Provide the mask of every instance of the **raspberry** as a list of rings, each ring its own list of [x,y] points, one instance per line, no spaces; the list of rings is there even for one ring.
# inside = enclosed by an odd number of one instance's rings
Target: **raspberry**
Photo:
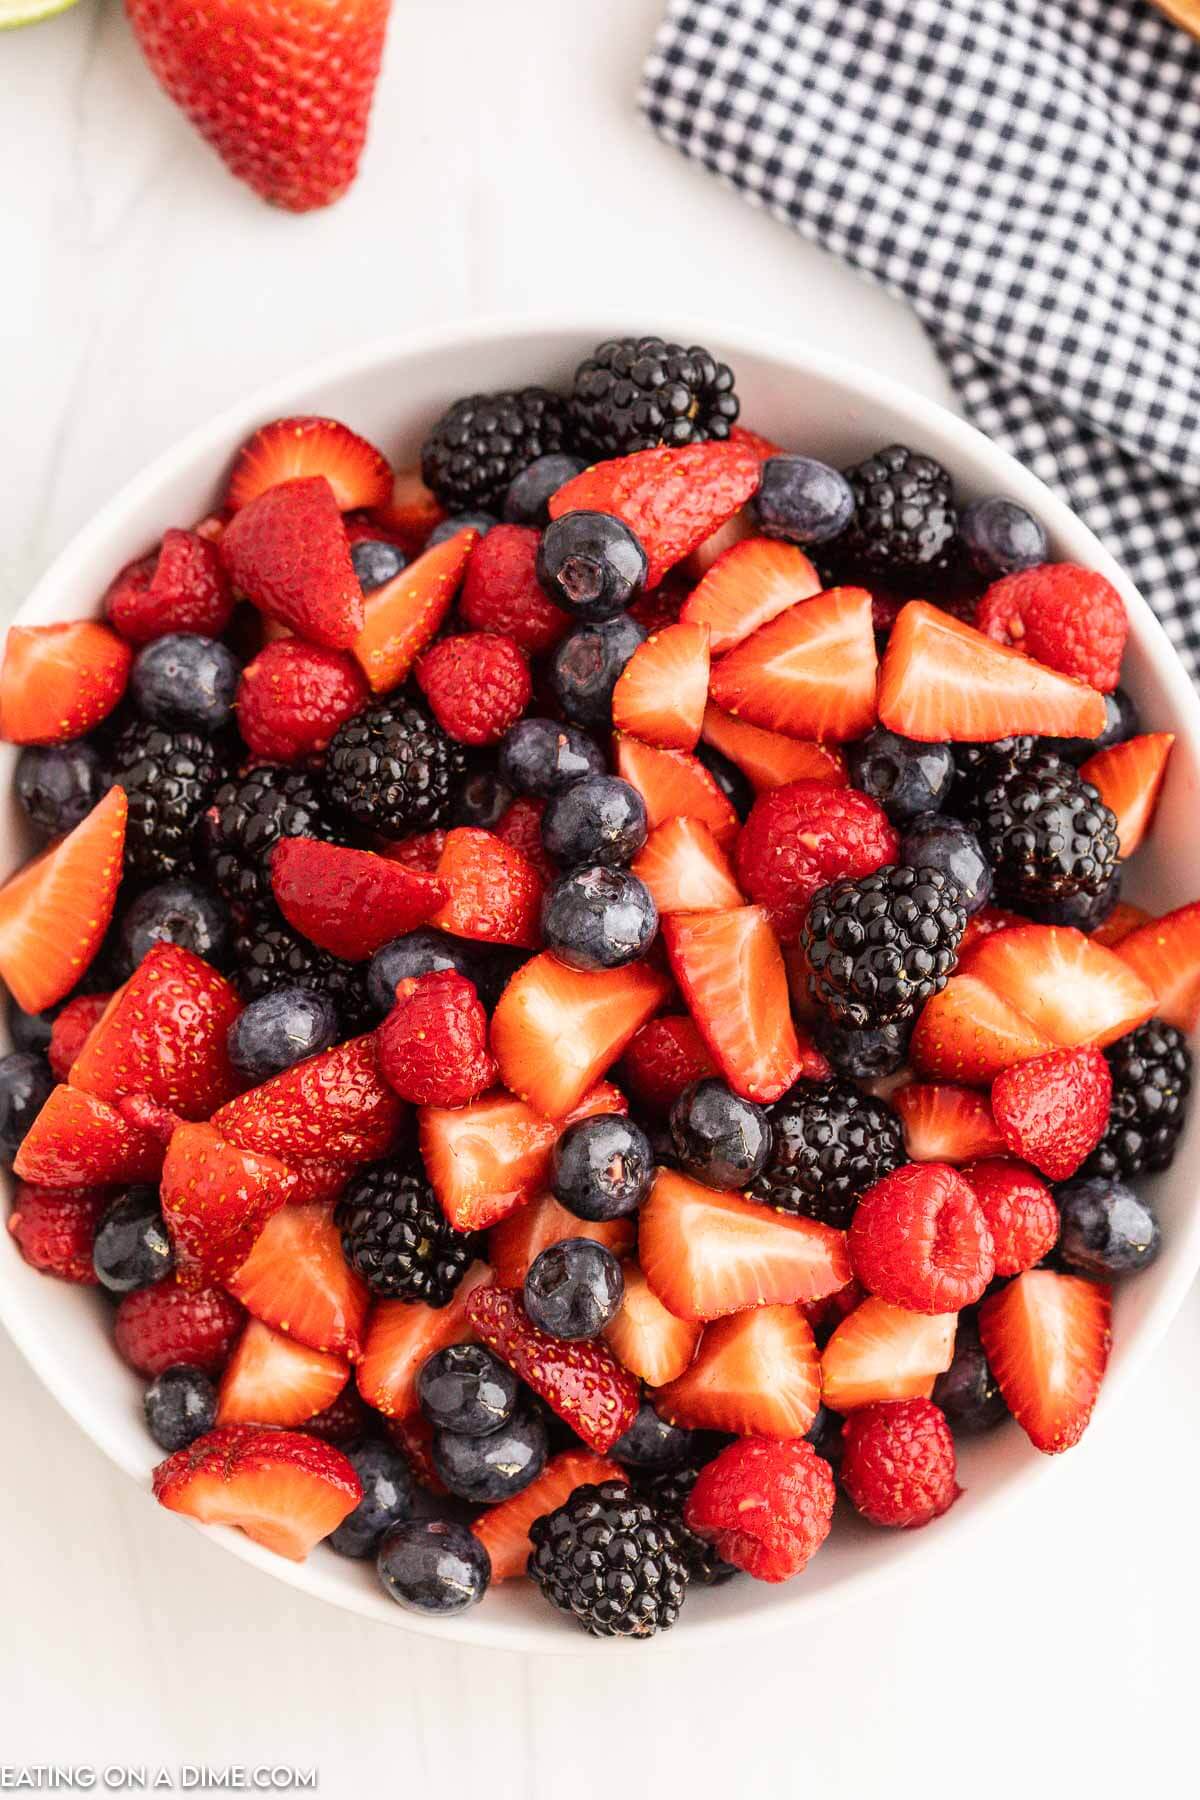
[[[649,636],[662,629],[677,622],[681,608],[689,590],[669,576],[660,586],[641,595],[628,610],[628,614]]]
[[[977,628],[995,640],[1025,650],[1033,659],[1108,693],[1117,687],[1129,623],[1122,598],[1103,575],[1069,563],[1042,564],[1005,577],[991,585],[980,600],[976,617]]]
[[[475,746],[495,744],[526,710],[533,690],[528,667],[517,643],[510,637],[486,631],[438,639],[417,663],[416,677],[440,726],[452,739]]]
[[[666,1114],[685,1087],[714,1071],[714,1065],[697,1028],[689,1016],[669,1015],[652,1019],[638,1031],[626,1049],[623,1066],[626,1082],[637,1100],[653,1114]]]
[[[923,1525],[947,1511],[961,1491],[957,1484],[955,1448],[949,1426],[941,1410],[925,1398],[870,1404],[852,1413],[843,1428],[844,1450],[841,1468],[842,1484],[855,1507],[872,1524],[910,1529]]]
[[[111,1197],[105,1190],[94,1188],[50,1189],[22,1184],[17,1187],[7,1227],[25,1261],[36,1269],[77,1285],[95,1285],[97,1280],[93,1266],[92,1247],[98,1222]]]
[[[127,639],[140,645],[176,631],[218,637],[228,625],[233,607],[232,589],[214,542],[197,532],[169,529],[164,534],[158,551],[127,566],[117,575],[104,597],[103,610],[114,627]]]
[[[495,825],[495,833],[501,840],[522,853],[547,883],[557,879],[560,871],[546,850],[541,836],[541,822],[546,806],[545,800],[522,796],[514,800]]]
[[[384,853],[391,859],[422,873],[435,874],[445,845],[447,833],[443,830],[437,829],[413,835],[394,841],[387,846]]]
[[[255,756],[281,763],[294,763],[324,750],[340,725],[367,706],[370,692],[358,666],[349,654],[283,638],[268,645],[243,671],[237,697],[237,718],[242,737]]]
[[[107,994],[94,995],[80,995],[66,1004],[53,1023],[48,1054],[51,1069],[59,1081],[67,1081],[72,1067],[89,1033],[107,1007],[111,996]]]
[[[350,1381],[331,1404],[303,1422],[305,1435],[316,1436],[339,1447],[351,1445],[370,1435],[374,1416],[360,1395],[354,1382]]]
[[[1006,1070],[994,1080],[991,1096],[993,1115],[1008,1148],[1053,1181],[1063,1181],[1073,1175],[1104,1135],[1111,1105],[1112,1081],[1110,1066],[1099,1048],[1091,1047],[1054,1051]]]
[[[466,571],[458,606],[462,621],[478,630],[505,633],[529,654],[538,654],[552,649],[572,627],[573,620],[546,597],[536,578],[536,559],[540,533],[535,528],[504,524],[493,527],[473,549]]]
[[[830,1467],[805,1440],[778,1442],[749,1437],[731,1445],[702,1470],[683,1510],[687,1529],[714,1543],[721,1558],[762,1581],[781,1582],[800,1572],[829,1534],[835,1498],[834,1480]]]
[[[820,888],[842,877],[861,877],[899,859],[899,838],[879,804],[851,788],[837,789],[807,778],[771,790],[756,799],[738,839],[736,857],[739,882],[748,898],[766,907],[782,940],[794,940],[799,934],[810,900]]]
[[[119,1355],[137,1372],[150,1379],[178,1362],[191,1365],[215,1376],[224,1367],[245,1318],[243,1308],[224,1291],[210,1287],[189,1291],[170,1278],[155,1285],[129,1293],[120,1301],[115,1318],[115,1342]]]
[[[473,983],[451,969],[400,982],[395,1006],[378,1029],[376,1041],[383,1076],[400,1097],[416,1105],[463,1106],[482,1092],[496,1079],[496,1065],[488,1050],[488,1020]]]
[[[1059,1215],[1051,1192],[1029,1167],[998,1157],[965,1164],[960,1173],[972,1188],[992,1236],[996,1276],[1012,1277],[1037,1264],[1052,1250],[1059,1236]]]
[[[934,1162],[907,1165],[883,1177],[862,1196],[849,1228],[848,1247],[855,1276],[871,1292],[894,1305],[922,1314],[950,1314],[979,1300],[994,1275],[994,1249],[982,1210],[970,1185],[949,1165]]]

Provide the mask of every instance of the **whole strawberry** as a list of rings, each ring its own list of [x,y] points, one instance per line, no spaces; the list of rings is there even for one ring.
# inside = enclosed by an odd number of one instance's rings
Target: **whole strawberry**
[[[376,1033],[379,1061],[385,1078],[400,1097],[414,1104],[456,1107],[464,1105],[494,1084],[497,1067],[488,1049],[488,1020],[473,984],[454,970],[444,970],[400,982],[395,1005]]]

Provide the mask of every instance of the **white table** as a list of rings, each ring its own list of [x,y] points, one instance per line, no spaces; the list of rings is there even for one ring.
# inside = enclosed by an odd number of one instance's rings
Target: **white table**
[[[1033,1506],[1014,1508],[978,1555],[948,1557],[937,1578],[821,1624],[810,1642],[768,1636],[726,1658],[647,1648],[644,1658],[531,1660],[446,1649],[327,1610],[245,1567],[153,1508],[61,1415],[5,1338],[0,1338],[0,1444],[8,1500],[0,1556],[0,1764],[283,1764],[319,1768],[321,1794],[342,1797],[400,1792],[492,1800],[602,1800],[615,1794],[923,1794],[1090,1781],[1104,1794],[1133,1781],[1174,1794],[1190,1786],[1197,1601],[1195,1496],[1200,1479],[1200,1313],[1193,1299],[1124,1412],[1070,1457]],[[0,40],[0,146],[6,166],[0,369],[6,451],[0,491],[0,596],[11,607],[99,502],[155,454],[236,395],[325,351],[438,320],[579,304],[648,330],[674,310],[788,332],[859,357],[944,398],[944,381],[907,313],[657,144],[636,118],[632,96],[661,0],[397,0],[369,150],[356,188],[335,210],[301,219],[273,213],[231,180],[151,83],[114,0],[86,0],[62,20]]]

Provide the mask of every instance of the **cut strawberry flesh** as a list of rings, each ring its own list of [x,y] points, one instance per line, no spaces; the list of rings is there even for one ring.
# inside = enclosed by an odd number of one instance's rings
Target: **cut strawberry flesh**
[[[969,975],[984,983],[1021,1014],[1054,1045],[1069,1047],[1090,1043],[1106,1046],[1148,1019],[1155,1010],[1155,995],[1145,982],[1112,950],[1097,944],[1072,927],[1028,925],[992,934],[972,950],[966,964]]]
[[[808,557],[795,546],[771,539],[752,537],[735,542],[715,559],[683,606],[681,619],[710,627],[712,656],[728,651],[794,605],[821,592],[820,578]]]
[[[604,1340],[623,1366],[650,1386],[658,1387],[681,1376],[691,1362],[703,1329],[700,1322],[681,1319],[670,1312],[654,1293],[637,1262],[631,1260],[623,1264],[624,1290],[621,1308],[603,1332]]]
[[[1097,788],[1101,798],[1116,815],[1120,857],[1127,858],[1140,845],[1150,827],[1160,796],[1174,739],[1173,733],[1156,733],[1138,736],[1099,752],[1081,765],[1080,776]]]
[[[794,1305],[768,1305],[706,1325],[694,1362],[680,1377],[654,1393],[654,1406],[661,1416],[681,1426],[784,1440],[803,1436],[813,1423],[821,1397],[820,1363],[812,1329],[802,1311]]]
[[[633,873],[646,885],[660,914],[715,911],[740,907],[745,902],[728,859],[716,842],[708,826],[698,819],[685,817],[669,820],[655,828],[632,864]]]
[[[362,1498],[362,1488],[352,1464],[338,1448],[301,1433],[242,1424],[219,1427],[159,1464],[154,1473],[154,1493],[162,1506],[209,1524],[237,1526],[257,1543],[293,1561],[303,1561],[314,1546],[338,1527]]]
[[[336,420],[308,415],[280,419],[260,428],[240,449],[231,472],[227,499],[230,509],[237,510],[268,488],[298,477],[325,476],[341,511],[385,506],[392,495],[393,477],[386,459],[366,440]]]
[[[693,750],[699,738],[707,698],[709,675],[709,633],[706,625],[680,621],[655,633],[636,649],[617,679],[612,698],[612,719],[615,730],[631,733],[643,741],[670,749]]]
[[[747,906],[726,911],[665,917],[661,929],[673,973],[687,1001],[691,1016],[730,1086],[742,1096],[759,1102],[780,1099],[802,1072],[802,1053],[791,1016],[787,976],[778,940],[763,907]]]
[[[714,665],[710,692],[715,705],[742,720],[798,738],[846,741],[863,736],[875,722],[877,662],[870,595],[860,588],[834,588],[802,602],[763,627]]]
[[[588,1452],[568,1450],[551,1459],[538,1477],[526,1489],[486,1511],[472,1523],[471,1529],[489,1553],[492,1583],[524,1575],[532,1546],[528,1531],[535,1520],[559,1508],[579,1486],[626,1480],[621,1465]]]
[[[247,1323],[222,1378],[219,1392],[217,1425],[246,1422],[287,1427],[300,1425],[334,1401],[349,1377],[349,1365],[341,1358],[305,1346],[253,1318]]]
[[[470,527],[428,550],[366,599],[363,626],[350,647],[374,693],[388,693],[406,679],[422,650],[430,643],[450,610],[472,550],[480,534]]]
[[[838,1325],[821,1355],[822,1388],[825,1404],[841,1414],[874,1402],[930,1396],[937,1376],[947,1370],[953,1360],[957,1315],[918,1315],[871,1295]]]
[[[253,1317],[315,1350],[354,1360],[359,1354],[371,1296],[361,1277],[346,1263],[330,1202],[316,1200],[289,1204],[268,1221],[244,1261],[228,1281],[228,1288]]]
[[[674,818],[688,816],[707,824],[720,848],[728,850],[736,839],[741,824],[732,804],[697,757],[687,752],[662,749],[642,743],[630,735],[617,734],[614,740],[616,773],[638,790],[645,802],[649,827],[653,829]]]
[[[1053,1041],[974,973],[953,975],[941,993],[932,997],[922,1009],[909,1046],[913,1065],[926,1075],[954,1082],[989,1084],[1002,1070],[1041,1055],[1053,1047]]]
[[[906,1153],[911,1161],[959,1164],[1005,1153],[1004,1139],[997,1128],[986,1096],[974,1089],[950,1084],[909,1083],[889,1094],[890,1103],[902,1120]]]
[[[1154,994],[1154,1013],[1188,1033],[1200,1020],[1200,902],[1194,902],[1137,928],[1121,941],[1118,954],[1123,961]]]
[[[1044,1269],[1031,1269],[985,1300],[979,1311],[979,1333],[990,1366],[1007,1405],[1037,1449],[1051,1455],[1077,1444],[1089,1422],[1107,1362],[1111,1338],[1111,1290],[1106,1285]]]
[[[356,1369],[357,1386],[365,1402],[390,1418],[404,1419],[417,1411],[417,1377],[428,1356],[452,1345],[474,1341],[475,1335],[465,1307],[472,1289],[490,1277],[485,1264],[475,1263],[468,1269],[448,1306],[436,1309],[419,1302],[380,1300],[370,1314],[362,1354]]]
[[[132,660],[132,649],[108,626],[91,620],[35,626],[9,627],[0,674],[0,735],[5,741],[22,744],[54,744],[86,734],[111,713],[124,693]]]
[[[818,780],[837,787],[847,786],[848,778],[844,757],[835,747],[785,735],[739,719],[711,704],[706,708],[701,733],[703,741],[733,762],[760,792],[802,779]]]
[[[97,954],[112,917],[121,876],[127,807],[124,791],[116,785],[74,830],[11,877],[0,890],[0,974],[17,1002],[25,1011],[38,1012],[58,1002],[74,987]]]
[[[633,1249],[636,1237],[635,1221],[628,1217],[607,1221],[586,1221],[567,1211],[551,1194],[545,1193],[530,1200],[489,1230],[488,1259],[498,1280],[507,1287],[521,1287],[534,1260],[544,1249],[568,1239],[587,1239],[601,1244],[617,1257],[627,1256]]]

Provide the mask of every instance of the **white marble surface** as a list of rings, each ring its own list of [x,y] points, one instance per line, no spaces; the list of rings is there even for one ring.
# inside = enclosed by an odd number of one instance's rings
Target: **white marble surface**
[[[948,1558],[937,1579],[849,1610],[804,1641],[772,1637],[719,1654],[671,1654],[668,1639],[639,1658],[536,1661],[438,1647],[328,1611],[251,1571],[158,1512],[59,1413],[6,1339],[0,1339],[0,1434],[7,1500],[0,1552],[0,1768],[28,1763],[291,1763],[320,1768],[320,1792],[337,1798],[403,1790],[495,1800],[685,1792],[924,1794],[1072,1781],[1108,1794],[1132,1782],[1181,1792],[1194,1708],[1200,1315],[1194,1296],[1137,1392],[978,1552]],[[907,314],[656,144],[636,119],[631,96],[661,0],[397,0],[372,137],[358,186],[333,212],[300,220],[272,213],[230,179],[150,83],[114,0],[86,0],[69,16],[0,41],[4,277],[0,284],[0,387],[4,416],[0,520],[0,599],[10,608],[95,507],[148,459],[240,392],[330,349],[438,320],[577,304],[653,329],[658,308],[797,333],[944,393],[934,360]]]

